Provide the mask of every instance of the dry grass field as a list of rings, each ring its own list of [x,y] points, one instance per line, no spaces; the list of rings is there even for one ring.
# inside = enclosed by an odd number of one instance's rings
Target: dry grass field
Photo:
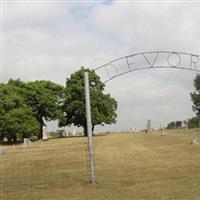
[[[11,146],[6,148],[6,154],[0,157],[0,179],[1,189],[0,199],[3,200],[37,200],[41,199],[50,200],[90,200],[94,199],[103,200],[114,200],[118,199],[127,200],[132,200],[136,199],[141,200],[168,200],[182,200],[186,199],[191,200],[200,200],[200,144],[191,145],[192,131],[179,130],[175,132],[171,131],[165,136],[160,136],[160,132],[148,134],[137,134],[131,133],[112,134],[94,137],[96,167],[97,181],[97,185],[93,186],[88,182],[88,176],[86,160],[86,149],[87,139],[80,137],[57,139],[52,139],[46,142],[33,142],[30,149],[24,149],[19,145],[15,147]]]

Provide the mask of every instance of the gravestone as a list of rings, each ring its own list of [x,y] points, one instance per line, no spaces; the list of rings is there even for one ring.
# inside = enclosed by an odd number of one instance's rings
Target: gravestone
[[[73,128],[73,136],[77,135],[76,134],[76,130],[74,126]]]
[[[43,138],[41,138],[45,141],[49,140],[48,139],[48,130],[46,126],[43,126],[43,131],[42,135],[43,133]]]
[[[166,134],[164,128],[162,128],[161,135],[162,136],[166,136]]]
[[[66,136],[64,137],[69,136],[69,128],[68,125],[64,131],[64,136]]]
[[[30,138],[24,138],[24,140],[23,145],[22,143],[23,148],[28,148],[32,145],[31,144]]]
[[[148,120],[147,123],[147,132],[150,132],[151,130],[151,120]]]
[[[197,131],[194,131],[193,134],[191,141],[191,144],[198,144],[197,133]]]
[[[65,132],[65,136],[67,136],[68,138],[69,134],[68,128]]]
[[[136,125],[132,127],[131,130],[133,132],[137,132],[137,126]]]
[[[1,147],[0,148],[0,155],[4,155],[5,153],[5,149]]]

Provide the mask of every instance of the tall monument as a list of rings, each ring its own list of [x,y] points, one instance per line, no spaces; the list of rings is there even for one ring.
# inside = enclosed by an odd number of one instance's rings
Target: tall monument
[[[151,120],[148,120],[147,123],[147,132],[150,132],[152,130],[151,125]]]

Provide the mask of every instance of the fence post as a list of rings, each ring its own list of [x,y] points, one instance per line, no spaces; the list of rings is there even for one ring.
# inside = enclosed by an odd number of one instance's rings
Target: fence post
[[[88,144],[88,149],[89,167],[90,181],[92,184],[96,184],[95,169],[93,145],[92,134],[91,116],[90,98],[89,83],[88,72],[84,72],[84,79],[85,95],[86,113],[87,128]]]

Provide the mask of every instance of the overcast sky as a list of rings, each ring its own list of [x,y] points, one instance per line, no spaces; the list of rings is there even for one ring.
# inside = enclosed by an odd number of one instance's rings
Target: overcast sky
[[[177,51],[200,54],[200,19],[199,15],[200,9],[200,3],[190,2],[186,3],[176,2],[152,2],[86,1],[73,2],[65,1],[33,1],[4,1],[1,3],[2,27],[2,37],[1,46],[2,50],[1,69],[1,82],[6,82],[11,78],[15,79],[20,77],[23,81],[44,80],[50,80],[60,84],[65,84],[66,77],[83,66],[93,69],[116,58],[136,53],[147,51],[162,50]],[[96,131],[121,130],[129,130],[134,125],[145,127],[149,118],[152,122],[152,126],[157,127],[163,126],[173,120],[183,120],[194,116],[191,100],[189,94],[194,90],[193,83],[196,73],[188,71],[172,69],[157,69],[153,70],[144,70],[133,72],[115,79],[106,84],[106,93],[110,93],[118,102],[118,113],[117,124],[103,127],[97,127]],[[50,129],[56,128],[55,123],[48,125]]]

